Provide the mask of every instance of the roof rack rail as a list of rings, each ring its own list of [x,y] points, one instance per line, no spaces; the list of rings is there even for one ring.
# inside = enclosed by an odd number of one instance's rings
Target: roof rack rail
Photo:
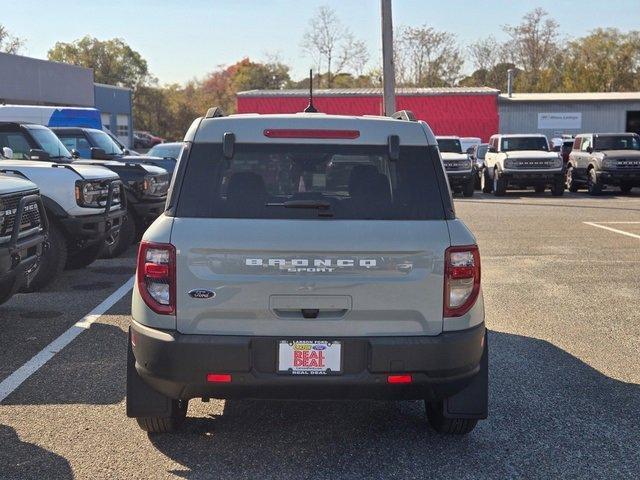
[[[217,106],[215,107],[208,108],[205,118],[215,118],[224,117],[225,115],[221,107]]]
[[[409,110],[400,110],[402,111],[395,112],[392,116],[392,118],[400,120],[411,121],[415,121],[417,120],[413,112]]]

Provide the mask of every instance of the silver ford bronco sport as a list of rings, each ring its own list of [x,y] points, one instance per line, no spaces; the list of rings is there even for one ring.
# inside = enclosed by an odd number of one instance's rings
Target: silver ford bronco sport
[[[147,432],[167,432],[179,427],[185,418],[190,398],[380,399],[424,399],[428,421],[440,433],[466,434],[487,414],[488,353],[480,275],[480,256],[474,237],[456,215],[434,135],[426,124],[410,120],[411,112],[398,112],[397,118],[340,116],[311,113],[283,115],[223,115],[213,108],[189,128],[165,211],[148,229],[140,246],[132,305],[127,378],[127,412]]]

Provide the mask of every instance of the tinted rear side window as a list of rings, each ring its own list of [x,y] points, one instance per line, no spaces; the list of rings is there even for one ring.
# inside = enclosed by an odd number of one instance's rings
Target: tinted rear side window
[[[437,153],[434,147],[401,147],[400,160],[389,161],[386,146],[288,144],[236,144],[233,159],[222,158],[222,144],[194,144],[186,166],[175,215],[182,217],[274,219],[318,219],[424,220],[446,218],[438,178],[432,155]]]

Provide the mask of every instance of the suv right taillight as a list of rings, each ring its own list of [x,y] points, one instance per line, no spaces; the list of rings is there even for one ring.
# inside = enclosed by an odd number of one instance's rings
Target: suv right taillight
[[[175,247],[170,244],[152,243],[142,241],[139,246],[137,266],[137,282],[139,291],[146,305],[158,314],[170,315],[175,313],[176,302]]]
[[[444,317],[459,317],[468,312],[474,304],[478,296],[480,288],[480,258],[477,244],[468,246],[461,246],[449,247],[445,252],[444,281],[444,294],[443,313]]]

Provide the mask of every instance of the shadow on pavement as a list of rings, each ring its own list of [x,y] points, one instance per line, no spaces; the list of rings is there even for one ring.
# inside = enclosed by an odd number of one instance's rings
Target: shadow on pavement
[[[13,393],[3,401],[4,405],[90,404],[96,405],[117,404],[125,398],[127,334],[119,328],[113,325],[93,323],[87,332],[84,332],[23,384]],[[46,385],[46,395],[43,394],[43,385]],[[59,380],[52,382],[52,377]]]
[[[638,474],[640,459],[637,455],[640,439],[637,417],[640,406],[640,386],[611,379],[564,351],[545,341],[502,333],[490,333],[491,392],[490,415],[469,437],[442,437],[427,428],[422,402],[320,402],[226,401],[223,415],[189,419],[181,433],[149,437],[160,452],[186,467],[170,473],[186,478],[262,478],[266,477],[289,478],[335,477],[340,478],[441,478],[515,478],[549,477],[596,478],[632,477]]]
[[[13,428],[0,424],[0,476],[3,480],[52,479],[73,479],[73,474],[69,463],[65,458],[36,445],[21,441]]]

